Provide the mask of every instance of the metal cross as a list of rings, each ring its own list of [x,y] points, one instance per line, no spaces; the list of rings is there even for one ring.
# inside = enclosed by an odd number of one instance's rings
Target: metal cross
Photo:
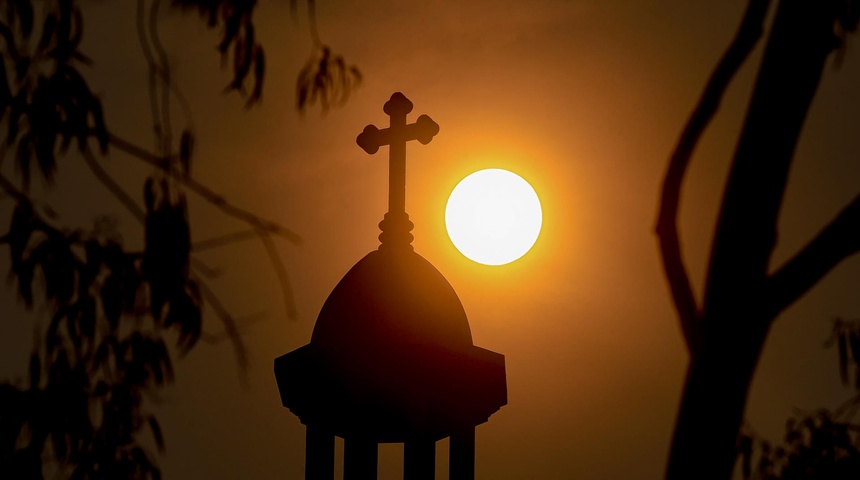
[[[356,139],[358,145],[369,154],[375,154],[381,146],[389,145],[389,213],[398,215],[405,212],[406,150],[406,141],[417,140],[423,144],[427,145],[439,131],[439,126],[427,115],[420,115],[416,122],[411,124],[406,124],[406,116],[413,110],[413,104],[401,92],[395,92],[384,105],[384,112],[390,116],[390,127],[379,130],[375,125],[368,125]]]

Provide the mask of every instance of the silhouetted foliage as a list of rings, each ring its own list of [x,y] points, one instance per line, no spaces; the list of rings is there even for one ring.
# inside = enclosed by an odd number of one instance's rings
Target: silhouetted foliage
[[[760,436],[749,425],[744,428],[739,443],[743,476],[747,480],[804,480],[808,479],[847,480],[860,478],[860,423],[855,418],[860,406],[860,321],[849,321],[838,319],[834,321],[833,333],[824,346],[837,348],[839,368],[843,385],[852,386],[856,391],[854,396],[835,409],[819,409],[813,412],[798,412],[786,421],[786,431],[782,442],[775,445]]]
[[[301,72],[297,84],[297,105],[302,111],[306,105],[319,102],[324,112],[332,105],[343,105],[348,99],[350,92],[361,82],[362,76],[357,67],[347,65],[343,57],[338,55],[333,55],[329,47],[323,46],[317,50],[319,54],[310,57]]]
[[[169,66],[156,29],[160,0],[137,2],[138,37],[149,68],[149,90],[157,153],[151,153],[109,132],[100,100],[90,89],[81,70],[94,64],[79,48],[84,32],[84,14],[75,0],[10,0],[0,5],[0,134],[0,161],[11,153],[18,179],[0,174],[0,188],[13,204],[9,229],[0,239],[9,251],[9,277],[23,306],[44,308],[49,318],[43,331],[38,329],[25,384],[0,384],[0,478],[160,479],[157,455],[166,445],[158,422],[146,404],[157,399],[158,389],[174,380],[172,362],[192,349],[202,337],[204,299],[224,324],[225,337],[232,342],[241,369],[247,360],[234,318],[207,286],[208,270],[194,259],[185,194],[190,191],[251,227],[249,231],[200,242],[201,248],[212,248],[256,236],[261,240],[281,281],[288,313],[294,315],[286,274],[270,238],[276,234],[296,244],[298,238],[291,230],[234,206],[191,177],[195,138],[192,126],[182,127],[177,146],[173,142],[169,103],[172,98],[185,102],[170,76]],[[103,217],[88,229],[63,225],[51,206],[30,196],[32,177],[42,178],[50,187],[61,162],[81,161],[143,228],[143,251],[126,248],[114,219]],[[255,0],[172,0],[173,7],[197,10],[210,27],[222,30],[218,51],[232,62],[232,78],[226,90],[242,93],[249,106],[261,100],[265,66],[264,50],[254,36]],[[310,15],[312,36],[324,58],[311,57],[322,73],[298,76],[315,93],[297,104],[301,111],[318,101],[327,110],[333,98],[344,98],[357,82],[333,84],[328,78],[347,66],[340,56],[332,56],[316,35],[315,19]],[[113,151],[150,164],[153,169],[143,183],[141,201],[126,192],[101,166],[93,150],[104,156]],[[347,67],[356,80],[361,77],[356,67]]]

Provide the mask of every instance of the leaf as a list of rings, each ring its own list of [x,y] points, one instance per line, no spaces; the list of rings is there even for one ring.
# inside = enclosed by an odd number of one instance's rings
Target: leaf
[[[38,352],[33,352],[30,357],[29,368],[29,387],[31,390],[35,390],[39,388],[40,384],[41,372],[41,360],[39,356]]]
[[[56,31],[58,20],[55,14],[49,14],[46,18],[42,28],[42,33],[38,45],[38,51],[45,51],[52,43]]]
[[[843,385],[848,385],[847,361],[848,363],[847,354],[847,335],[844,331],[838,333],[837,344],[840,377]]]
[[[117,340],[115,336],[106,336],[97,349],[93,359],[94,365],[98,368],[102,368],[105,363],[111,363],[110,360],[111,355],[116,353],[118,346]]]
[[[30,68],[31,62],[30,57],[26,56],[21,56],[16,60],[15,64],[16,74],[16,78],[19,82],[23,80]]]
[[[97,317],[97,313],[94,300],[90,297],[87,297],[81,301],[83,305],[81,309],[79,318],[80,330],[83,336],[91,343],[95,340],[95,326]]]
[[[194,345],[199,341],[202,331],[202,307],[199,289],[196,283],[189,280],[183,293],[171,300],[168,315],[165,321],[165,328],[174,325],[178,325],[179,329],[179,337],[177,341],[177,345],[182,355],[187,354]]]
[[[34,16],[33,7],[30,0],[18,0],[17,2],[19,15],[22,27],[22,31],[25,38],[28,38],[32,32],[34,24]]]
[[[161,429],[159,424],[157,420],[154,416],[149,416],[148,420],[148,424],[152,433],[157,447],[159,452],[163,453],[165,450],[165,446],[163,437]]]
[[[101,397],[105,396],[109,393],[110,389],[109,385],[105,381],[101,380],[97,382],[96,386],[93,390],[92,395],[94,397]]]
[[[855,388],[860,389],[860,330],[856,329],[850,333],[850,338],[851,356],[854,362],[855,378]]]
[[[74,5],[72,12],[72,20],[70,27],[72,30],[69,42],[71,51],[75,52],[81,41],[83,33],[83,15],[79,5]]]
[[[61,463],[65,461],[69,452],[67,441],[67,436],[63,432],[58,430],[54,430],[51,435],[53,445],[55,454],[57,458]]]
[[[744,479],[749,479],[751,475],[752,444],[752,439],[747,435],[741,435],[739,442],[738,450],[741,456],[743,476]]]
[[[193,152],[194,142],[194,137],[190,130],[184,128],[180,140],[180,160],[183,171],[183,175],[188,176],[191,174],[191,160]]]
[[[10,105],[12,98],[11,91],[8,82],[8,75],[6,69],[6,61],[0,61],[0,118],[4,117],[6,108]],[[11,141],[15,139],[8,139]]]
[[[246,106],[248,106],[261,100],[262,96],[263,83],[265,75],[265,70],[266,66],[265,61],[265,55],[262,47],[258,46],[254,55],[255,61],[255,69],[254,73],[255,81],[255,86]]]
[[[109,136],[105,122],[101,101],[95,97],[91,97],[90,110],[93,120],[93,127],[99,146],[100,151],[102,154],[106,154],[108,150],[109,140]]]
[[[119,274],[113,273],[104,280],[100,293],[101,301],[104,312],[112,331],[114,331],[118,328],[119,322],[122,312],[122,304],[121,281]]]
[[[22,182],[26,191],[28,189],[30,182],[30,164],[32,153],[31,135],[25,134],[19,141],[16,153],[16,166],[22,177]]]
[[[154,210],[155,206],[156,193],[155,190],[155,181],[152,177],[148,177],[144,184],[144,204],[148,212]]]
[[[8,120],[7,135],[6,141],[11,145],[17,140],[19,130],[19,126],[20,117],[24,114],[26,107],[26,99],[27,91],[24,89],[20,89],[12,100],[10,104],[11,107]]]

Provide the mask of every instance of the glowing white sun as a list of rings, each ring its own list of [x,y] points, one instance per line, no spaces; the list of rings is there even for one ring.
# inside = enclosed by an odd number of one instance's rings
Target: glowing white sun
[[[518,259],[528,252],[537,240],[542,224],[542,212],[540,202],[534,189],[520,176],[502,169],[486,169],[471,174],[462,180],[453,190],[447,203],[445,217],[447,231],[453,243],[462,254],[476,262],[487,265],[504,265]]]

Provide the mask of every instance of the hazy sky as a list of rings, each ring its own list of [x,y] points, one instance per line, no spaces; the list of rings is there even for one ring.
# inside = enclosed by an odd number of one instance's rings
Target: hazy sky
[[[415,224],[415,249],[445,275],[464,303],[475,344],[506,355],[509,403],[477,429],[477,476],[482,479],[660,479],[688,360],[659,263],[653,228],[658,190],[669,153],[712,68],[735,31],[746,1],[587,1],[353,2],[317,0],[321,38],[360,67],[366,80],[343,108],[300,116],[294,109],[295,79],[311,47],[303,9],[292,19],[286,2],[263,1],[255,17],[268,62],[263,106],[244,111],[240,97],[220,93],[229,80],[213,47],[219,38],[192,15],[165,15],[161,27],[177,83],[188,97],[199,139],[194,175],[235,203],[291,227],[305,239],[302,246],[279,243],[294,289],[299,318],[287,321],[276,280],[262,247],[254,241],[199,255],[201,260],[224,271],[213,286],[236,316],[260,319],[243,330],[252,361],[246,383],[240,379],[229,344],[202,344],[177,366],[177,385],[164,393],[160,410],[168,450],[161,460],[166,478],[303,479],[304,427],[280,402],[272,371],[272,359],[307,343],[317,314],[331,289],[354,263],[377,246],[378,224],[387,206],[387,151],[370,157],[354,144],[365,124],[386,125],[382,105],[394,91],[402,91],[416,105],[411,120],[426,112],[442,127],[430,145],[410,145],[407,156],[407,210]],[[792,409],[836,405],[851,393],[839,385],[835,352],[822,349],[834,316],[860,318],[860,264],[855,257],[840,267],[775,323],[753,385],[747,416],[759,432],[777,439]],[[841,69],[828,67],[802,137],[784,206],[776,262],[792,254],[857,193],[860,55],[852,42]],[[491,167],[510,169],[532,182],[544,206],[544,229],[534,249],[522,259],[502,268],[481,266],[461,257],[444,232],[444,205],[451,190],[467,173]],[[134,33],[133,2],[93,2],[87,5],[84,51],[97,61],[87,76],[104,101],[111,130],[144,146],[151,146],[144,63]],[[682,241],[695,286],[700,293],[716,209],[761,47],[731,87],[719,115],[697,151],[682,194]],[[60,173],[78,188],[63,218],[87,223],[105,197],[89,178],[70,169]],[[191,212],[196,240],[242,227],[198,201]],[[8,351],[6,366],[24,365],[30,332],[0,322],[0,349]],[[148,170],[114,151],[109,171],[134,189]],[[401,479],[402,445],[380,448],[380,479]],[[217,334],[222,326],[208,314],[204,330]],[[139,235],[138,225],[123,218],[130,239]]]

